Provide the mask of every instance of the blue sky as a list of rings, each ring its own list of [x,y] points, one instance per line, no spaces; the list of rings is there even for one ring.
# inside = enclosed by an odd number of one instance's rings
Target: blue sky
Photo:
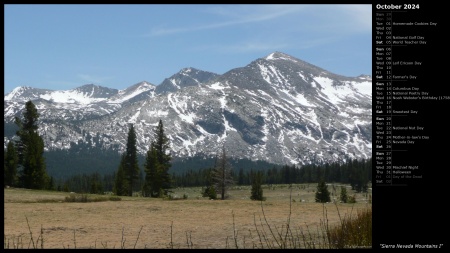
[[[225,5],[197,4],[177,5],[173,4],[123,5],[89,5],[47,4],[43,5],[5,4],[4,9],[4,94],[19,86],[28,86],[56,90],[66,90],[92,83],[110,88],[123,89],[141,81],[147,81],[156,85],[187,66],[220,74],[235,68],[242,67],[275,51],[280,51],[340,75],[355,76],[362,74],[371,74],[372,68],[372,13],[370,4],[352,5],[343,4],[327,5],[285,5],[245,5],[229,4]]]

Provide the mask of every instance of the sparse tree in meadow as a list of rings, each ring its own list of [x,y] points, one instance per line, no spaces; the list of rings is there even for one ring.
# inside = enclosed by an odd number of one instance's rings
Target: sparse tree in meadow
[[[25,105],[25,109],[23,113],[23,119],[15,117],[15,122],[19,129],[16,133],[19,138],[17,142],[18,163],[20,171],[19,181],[22,187],[32,189],[44,189],[48,188],[49,178],[46,171],[46,166],[44,156],[44,142],[38,132],[38,121],[39,115],[35,105],[29,100]]]
[[[139,174],[140,170],[138,164],[137,154],[136,139],[136,135],[133,124],[131,124],[129,132],[128,131],[128,136],[124,163],[123,168],[126,179],[128,182],[128,196],[132,196],[132,193],[139,178]]]
[[[340,199],[343,203],[347,203],[348,199],[347,191],[345,187],[343,186],[341,186]]]
[[[171,160],[172,158],[170,152],[170,143],[168,138],[165,133],[162,120],[160,120],[156,129],[155,132],[156,141],[154,146],[156,150],[156,155],[159,166],[159,174],[161,179],[162,185],[162,189],[165,190],[170,189],[172,184],[171,179],[169,172],[168,172],[171,166]]]
[[[217,194],[215,188],[214,183],[212,179],[212,175],[213,171],[210,169],[208,169],[207,172],[207,177],[206,182],[207,180],[207,185],[202,195],[203,197],[207,197],[210,199],[217,199]]]
[[[251,200],[256,200],[263,201],[267,198],[263,197],[262,180],[262,172],[258,171],[259,172],[253,173],[252,181],[251,196]]]
[[[170,169],[171,165],[170,145],[169,140],[165,134],[163,125],[162,120],[160,120],[154,132],[154,141],[151,142],[150,148],[147,152],[145,166],[144,164],[144,169],[146,173],[144,186],[143,187],[143,192],[145,196],[157,197],[161,197],[166,194],[168,189],[172,187],[171,177],[168,171]]]
[[[317,202],[324,203],[329,202],[331,201],[330,194],[328,187],[325,182],[326,181],[321,180],[318,184],[317,189],[315,196],[315,201]]]
[[[145,174],[146,172],[145,181],[143,187],[143,196],[158,197],[159,195],[160,190],[161,186],[160,181],[158,174],[158,166],[156,154],[156,150],[153,144],[152,142],[150,149],[147,152],[144,168]]]
[[[222,151],[218,157],[217,157],[215,166],[213,170],[212,171],[212,180],[216,189],[217,189],[217,192],[221,194],[221,199],[223,200],[225,199],[227,190],[234,184],[234,181],[232,175],[232,169],[230,164],[228,161],[226,154],[225,148],[223,145],[222,150]]]
[[[126,179],[124,171],[125,161],[125,154],[122,154],[121,162],[120,163],[117,171],[115,175],[115,180],[113,188],[113,192],[118,196],[126,196],[128,193],[128,182]]]

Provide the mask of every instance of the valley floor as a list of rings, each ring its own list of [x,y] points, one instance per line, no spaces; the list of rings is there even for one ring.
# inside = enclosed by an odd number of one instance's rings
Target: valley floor
[[[188,199],[170,200],[136,197],[121,197],[122,201],[112,201],[81,203],[63,202],[71,193],[17,189],[5,189],[4,197],[4,220],[5,248],[111,248],[214,248],[255,248],[268,247],[258,234],[264,232],[271,238],[270,228],[275,233],[285,231],[288,218],[292,233],[300,238],[305,235],[317,237],[321,230],[321,222],[328,220],[328,226],[339,224],[340,219],[356,214],[357,210],[367,208],[369,194],[356,194],[357,204],[331,203],[322,204],[314,202],[316,184],[305,184],[295,185],[290,189],[287,185],[264,186],[264,196],[268,199],[262,202],[249,200],[250,186],[236,186],[229,192],[230,198],[226,200],[210,200],[201,197],[201,188],[183,188],[175,189],[175,196],[188,195]],[[335,198],[339,197],[340,187],[336,186],[337,194],[329,188]],[[33,240],[29,240],[31,231]]]

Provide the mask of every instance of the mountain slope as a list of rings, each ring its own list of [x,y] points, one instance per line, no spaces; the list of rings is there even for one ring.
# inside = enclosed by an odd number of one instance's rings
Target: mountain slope
[[[94,146],[124,151],[129,124],[134,124],[137,135],[137,145],[140,153],[146,153],[153,138],[152,131],[161,118],[170,141],[173,155],[179,157],[189,157],[201,154],[212,157],[224,144],[230,156],[283,164],[305,164],[313,162],[341,160],[347,158],[371,158],[372,148],[372,81],[370,76],[346,77],[335,74],[283,53],[275,52],[263,58],[257,59],[246,66],[230,70],[222,75],[218,75],[190,68],[182,70],[156,87],[143,82],[108,97],[96,97],[89,104],[75,103],[58,104],[47,99],[40,89],[37,95],[27,94],[27,98],[41,98],[36,100],[42,121],[41,131],[47,147],[57,149],[70,147],[70,143],[90,143]],[[15,90],[5,97],[5,122],[20,111],[22,104],[12,98],[18,95],[20,90]],[[133,90],[142,90],[134,95]]]

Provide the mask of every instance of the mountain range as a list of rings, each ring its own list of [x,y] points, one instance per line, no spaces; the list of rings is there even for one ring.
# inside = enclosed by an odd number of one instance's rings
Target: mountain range
[[[73,145],[82,144],[124,152],[130,123],[135,126],[138,152],[144,155],[153,139],[153,130],[161,119],[170,142],[173,157],[214,156],[224,145],[230,157],[265,161],[277,164],[308,164],[314,162],[341,161],[348,158],[372,158],[372,80],[370,74],[351,77],[341,76],[281,52],[275,52],[257,59],[245,66],[232,69],[222,75],[193,68],[184,68],[158,85],[143,81],[121,90],[89,84],[70,90],[49,90],[20,86],[4,96],[4,148],[14,134],[14,117],[21,115],[26,101],[32,100],[39,112],[39,131],[45,143],[45,150],[69,149]]]

